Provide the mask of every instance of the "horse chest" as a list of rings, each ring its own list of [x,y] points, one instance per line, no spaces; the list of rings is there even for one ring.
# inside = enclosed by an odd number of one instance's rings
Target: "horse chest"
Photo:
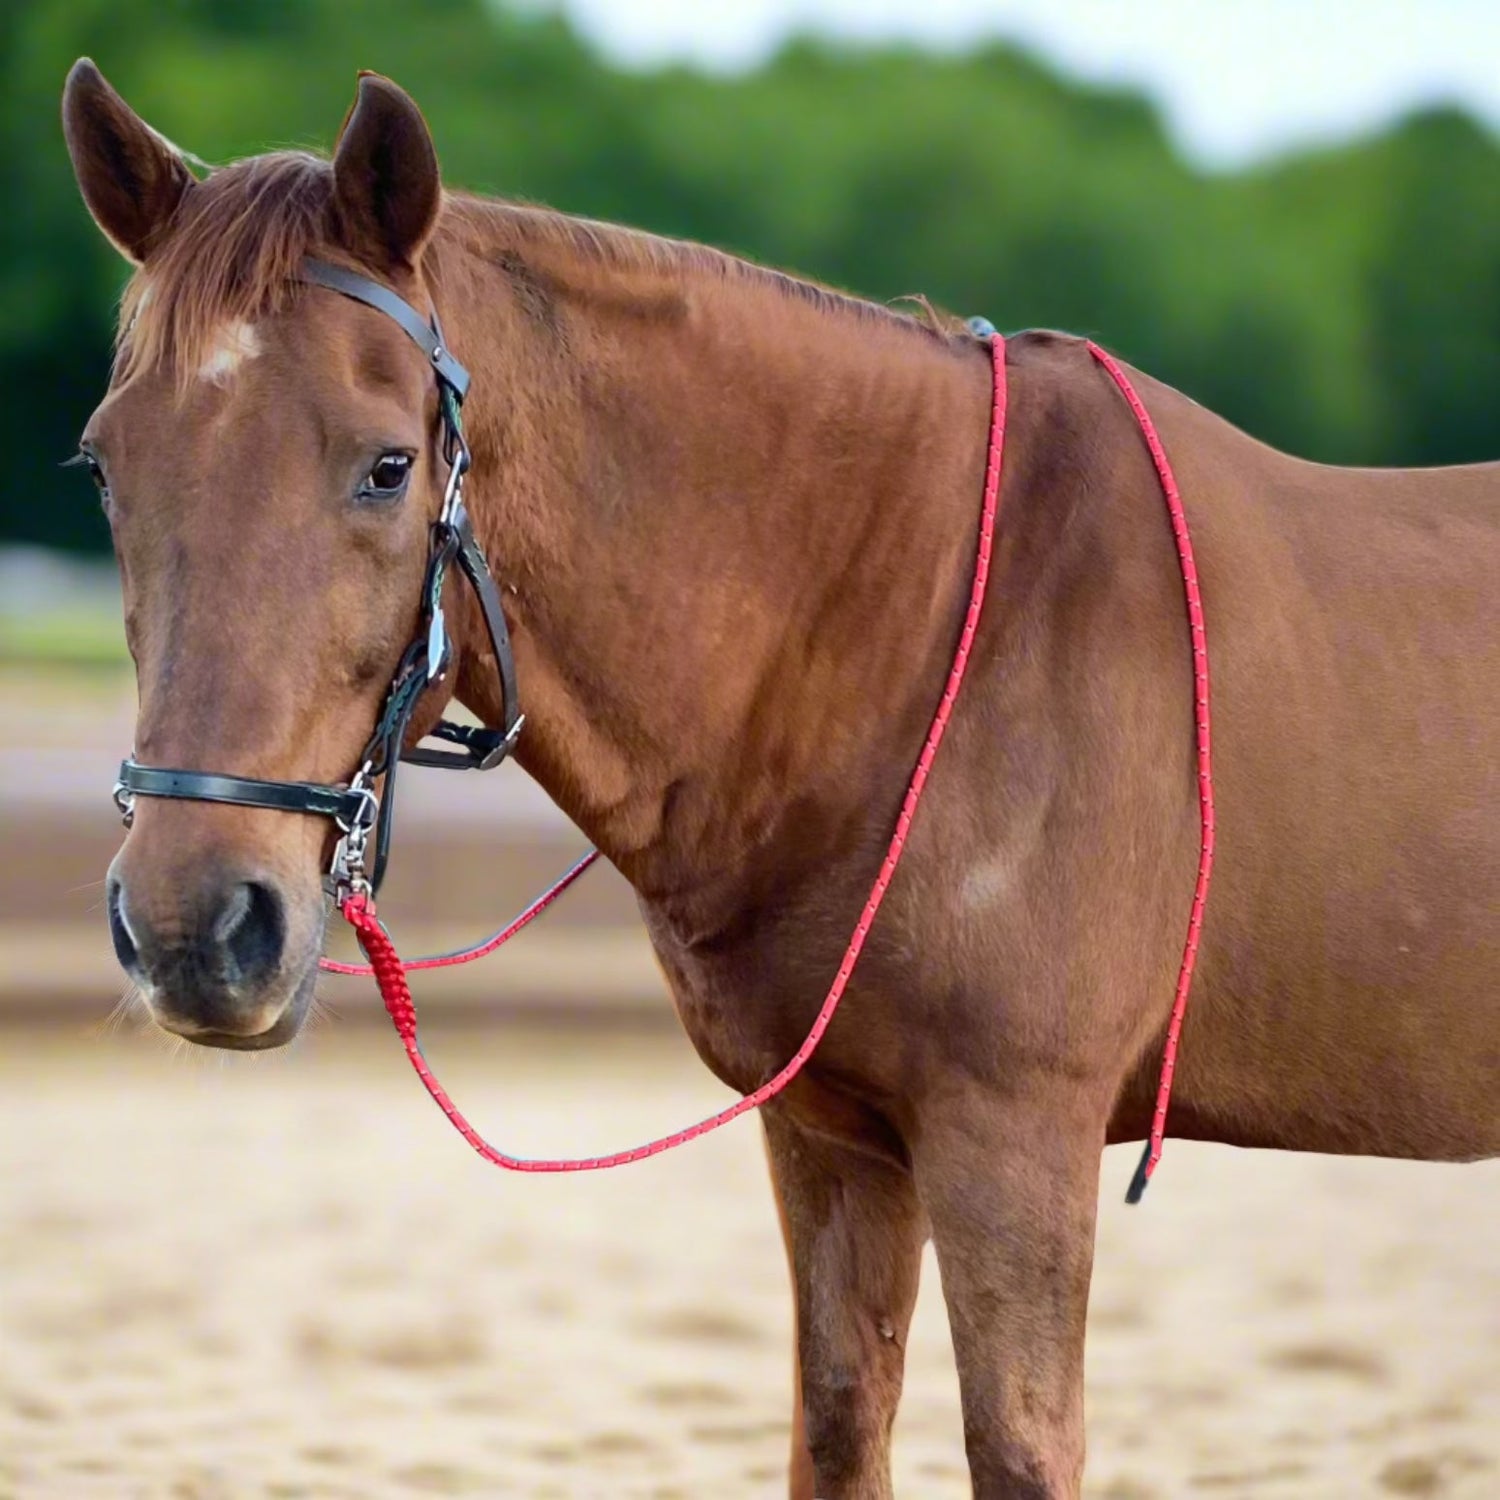
[[[786,1062],[802,1041],[816,1011],[816,998],[809,1009],[800,999],[805,986],[793,982],[798,958],[775,941],[757,937],[726,944],[684,942],[664,916],[642,903],[646,926],[682,1025],[700,1058],[721,1081],[743,1093],[755,1089]]]
[[[679,1019],[698,1056],[721,1081],[740,1092],[752,1091],[765,1076],[767,1061],[774,1057],[772,1030],[760,1013],[761,1007],[725,991],[711,974],[712,967],[654,942]]]

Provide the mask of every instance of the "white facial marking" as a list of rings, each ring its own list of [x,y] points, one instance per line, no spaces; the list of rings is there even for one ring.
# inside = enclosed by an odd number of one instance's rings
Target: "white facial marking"
[[[219,332],[209,355],[198,371],[199,377],[220,384],[224,383],[244,361],[260,354],[263,350],[254,326],[242,321],[237,321],[225,325]]]
[[[136,302],[134,311],[124,333],[127,338],[141,315],[150,303],[154,289],[149,283],[144,283]]]

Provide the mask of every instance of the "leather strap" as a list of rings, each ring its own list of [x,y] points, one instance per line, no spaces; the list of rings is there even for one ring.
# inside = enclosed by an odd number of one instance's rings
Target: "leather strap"
[[[497,765],[512,751],[525,717],[518,714],[512,732],[442,720],[428,731],[430,736],[463,747],[460,753],[418,746],[404,752],[401,757],[402,762],[434,768],[487,770]]]
[[[501,762],[513,748],[522,724],[512,649],[500,596],[464,505],[460,503],[451,522],[458,562],[480,605],[501,685],[503,722],[500,730],[476,729],[443,721],[433,733],[463,747],[461,753],[414,748],[400,757],[408,762],[446,769],[489,769]],[[408,303],[387,287],[342,267],[310,258],[303,262],[302,272],[304,280],[345,295],[393,318],[423,351],[440,379],[451,389],[455,403],[461,403],[469,387],[469,375],[444,346],[435,313],[430,327]],[[461,444],[456,412],[444,417],[453,438]]]
[[[147,767],[129,758],[121,764],[118,781],[120,789],[133,795],[219,802],[334,818],[341,826],[350,827],[374,810],[371,799],[366,792],[338,786],[291,781],[275,781],[169,768]]]
[[[357,273],[324,261],[309,258],[303,261],[300,279],[333,291],[371,307],[394,320],[420,348],[440,380],[450,387],[460,402],[466,397],[470,382],[469,374],[444,345],[435,313],[430,324],[412,306],[390,289]]]
[[[457,560],[479,603],[492,649],[502,692],[502,724],[500,740],[506,751],[514,744],[522,723],[513,654],[499,591],[484,554],[474,534],[466,506],[459,504],[452,523],[458,540]]]

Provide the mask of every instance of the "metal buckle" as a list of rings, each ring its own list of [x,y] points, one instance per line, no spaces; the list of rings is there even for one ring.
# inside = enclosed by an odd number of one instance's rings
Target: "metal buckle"
[[[474,762],[474,768],[481,771],[491,769],[498,765],[513,753],[526,721],[525,714],[520,714],[510,729],[491,751]]]
[[[464,477],[469,467],[470,456],[467,444],[459,437],[460,446],[450,461],[449,475],[446,481],[439,520],[444,524],[451,525],[460,505]]]
[[[449,638],[446,631],[444,611],[440,603],[434,610],[429,625],[426,651],[427,661],[426,678],[429,683],[440,677],[446,668],[449,654]]]
[[[450,466],[437,524],[439,535],[457,532],[456,520],[462,508],[463,479],[471,463],[470,450],[459,429],[449,423],[446,433],[452,445],[449,455]],[[431,682],[441,676],[447,664],[450,645],[441,599],[445,568],[440,561],[432,578],[431,618],[429,623],[427,647],[427,680]]]
[[[440,516],[433,529],[433,549],[426,586],[426,606],[430,612],[426,646],[426,678],[429,683],[441,677],[448,664],[451,642],[447,631],[442,596],[448,562],[457,552],[457,529],[454,521],[462,509],[461,476],[456,468],[451,470]]]
[[[379,814],[379,801],[372,784],[373,764],[367,760],[350,783],[349,790],[360,795],[359,809],[350,820],[336,814],[334,820],[343,833],[335,847],[329,870],[336,898],[341,905],[346,899],[357,894],[368,896],[373,893],[365,871],[365,852],[369,837],[377,823]]]
[[[128,830],[132,827],[135,807],[135,794],[127,788],[123,780],[117,780],[112,790],[113,800],[120,813],[123,825]]]

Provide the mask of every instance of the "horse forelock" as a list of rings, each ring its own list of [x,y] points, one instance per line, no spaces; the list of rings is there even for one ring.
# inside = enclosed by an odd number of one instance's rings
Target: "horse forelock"
[[[242,329],[279,310],[293,294],[302,260],[329,242],[333,187],[331,163],[311,153],[289,151],[258,156],[216,170],[185,196],[171,233],[128,283],[122,300],[117,336],[116,379],[124,379],[141,370],[168,369],[182,386],[221,360],[225,328]]]

